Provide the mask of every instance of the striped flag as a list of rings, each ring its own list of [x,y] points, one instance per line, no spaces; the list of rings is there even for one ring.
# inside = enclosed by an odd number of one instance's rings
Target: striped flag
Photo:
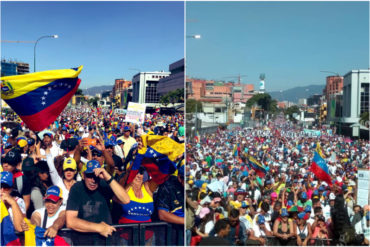
[[[78,78],[83,66],[78,67],[80,68],[73,69],[55,70],[39,72],[13,76],[1,77],[1,96],[5,101],[20,117],[24,121],[28,128],[34,131],[40,131],[48,127],[59,115],[68,103],[77,90],[80,84],[80,79]]]
[[[256,172],[258,176],[262,178],[265,177],[267,172],[265,167],[253,157],[249,155],[248,158],[249,163],[251,166]]]
[[[326,163],[324,159],[316,152],[314,153],[314,157],[311,164],[310,170],[315,174],[317,178],[326,182],[330,185],[332,184],[331,177],[330,177],[328,168]]]
[[[34,225],[30,223],[28,219],[25,219],[26,223],[28,224],[29,230],[24,233],[25,237],[25,246],[70,246],[63,238],[57,235],[55,238],[52,238],[44,237],[44,232],[45,234],[46,229]]]
[[[316,151],[324,160],[325,156],[322,151],[320,144],[320,142],[317,142],[316,145]]]
[[[181,144],[168,137],[155,135],[142,135],[143,144],[143,148],[139,149],[136,156],[134,161],[128,178],[127,183],[129,183],[134,179],[137,174],[139,170],[140,166],[144,166],[148,172],[148,173],[157,184],[161,184],[166,181],[171,174],[175,173],[177,166],[176,160],[180,155],[184,153],[185,149],[185,144],[183,143]]]
[[[1,232],[1,246],[21,246],[20,239],[16,236],[14,226],[7,209],[3,201],[0,201],[1,213],[0,217],[1,221],[1,226],[0,230]]]

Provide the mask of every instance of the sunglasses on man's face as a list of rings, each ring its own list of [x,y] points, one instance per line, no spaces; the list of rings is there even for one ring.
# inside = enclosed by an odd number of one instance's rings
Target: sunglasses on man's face
[[[94,173],[85,173],[85,177],[88,178],[96,180],[99,180],[99,177],[96,177]]]
[[[0,185],[2,189],[9,189],[12,187],[8,185],[9,184],[1,183],[1,185]]]
[[[70,172],[75,172],[75,170],[71,168],[68,168],[64,170],[65,172],[72,171]]]
[[[97,152],[93,152],[92,155],[93,157],[97,156],[95,157],[101,157],[102,155],[102,154]]]

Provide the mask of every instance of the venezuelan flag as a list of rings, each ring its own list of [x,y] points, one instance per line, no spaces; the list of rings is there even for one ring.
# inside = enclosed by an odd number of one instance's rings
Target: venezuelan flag
[[[315,174],[317,178],[326,182],[330,185],[332,184],[331,178],[329,174],[328,168],[324,159],[316,152],[314,153],[314,157],[311,164],[310,170]]]
[[[169,176],[175,172],[177,168],[176,160],[179,156],[183,154],[185,150],[185,144],[183,143],[181,144],[168,137],[164,136],[152,135],[145,135],[141,136],[143,143],[143,148],[139,149],[134,161],[133,162],[127,182],[128,183],[132,182],[138,172],[140,165],[144,166],[154,182],[161,184],[167,180]]]
[[[80,68],[72,69],[56,70],[39,72],[13,76],[1,77],[1,96],[10,107],[17,113],[27,126],[30,129],[34,131],[40,131],[48,127],[58,116],[68,103],[77,90],[80,84],[80,79],[78,78],[83,66],[78,67]]]
[[[24,233],[25,237],[25,246],[69,246],[69,244],[61,237],[57,235],[55,238],[52,238],[44,237],[44,234],[46,229],[34,225],[30,223],[28,219],[25,218],[25,222],[28,224],[29,230]]]
[[[256,172],[258,176],[262,178],[266,176],[266,170],[264,166],[260,163],[253,157],[249,155],[248,158],[248,160],[251,166]]]
[[[316,151],[324,160],[325,157],[322,151],[320,144],[320,142],[317,142],[316,147]]]
[[[7,209],[3,201],[0,201],[1,213],[0,217],[1,221],[1,230],[0,228],[1,234],[1,246],[21,246],[20,239],[16,236],[14,226],[12,222]]]
[[[200,139],[199,132],[197,131],[194,137],[196,143],[199,143]]]

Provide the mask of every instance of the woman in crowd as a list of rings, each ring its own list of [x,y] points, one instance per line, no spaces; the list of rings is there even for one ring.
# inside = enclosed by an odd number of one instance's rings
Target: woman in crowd
[[[200,236],[203,238],[208,237],[209,235],[209,234],[214,227],[215,222],[214,215],[214,211],[208,207],[203,207],[205,208],[202,208],[199,214],[199,216],[201,220],[200,224],[198,228],[195,228],[195,232]]]
[[[308,219],[309,215],[309,213],[302,212],[298,214],[298,222],[299,223],[295,224],[296,228],[297,238],[297,245],[300,246],[307,246],[311,237],[311,226],[306,220]]]
[[[296,235],[292,219],[288,218],[289,214],[286,208],[282,208],[281,211],[280,218],[276,219],[276,220],[273,227],[273,232],[274,236],[278,239],[279,245],[293,245],[294,242],[293,237]]]
[[[33,184],[31,191],[31,200],[33,203],[35,209],[38,209],[44,206],[43,199],[48,188],[52,185],[53,185],[52,181],[50,177],[49,168],[47,162],[43,160],[41,160],[35,164],[37,171],[37,175],[33,181],[32,180]]]

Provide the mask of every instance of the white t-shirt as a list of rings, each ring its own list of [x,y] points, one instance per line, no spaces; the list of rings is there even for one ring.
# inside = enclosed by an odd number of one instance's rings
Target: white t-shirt
[[[210,221],[206,223],[205,228],[205,234],[209,234],[212,230],[213,229],[215,224],[214,223],[211,219]]]
[[[24,214],[25,216],[26,212],[26,208],[25,203],[23,199],[18,197],[14,197],[14,198],[18,205],[23,215]],[[9,209],[8,207],[8,211],[12,221],[12,223],[14,218],[11,206]]]
[[[63,150],[60,149],[58,144],[57,143],[53,141],[52,144],[52,148],[50,150],[51,154],[53,158],[53,159],[58,156],[63,154]],[[42,155],[46,155],[46,150],[44,149],[40,149],[40,154]]]
[[[266,235],[265,231],[262,230],[256,222],[253,226],[253,230],[256,237],[266,236]],[[265,223],[266,230],[271,231],[270,225],[266,222]]]
[[[47,163],[49,167],[49,171],[51,179],[54,185],[55,185],[59,186],[62,190],[63,199],[62,206],[66,206],[69,195],[69,191],[66,187],[64,183],[62,178],[59,175],[56,169],[53,161],[53,157],[49,154],[48,156],[47,154]]]
[[[66,210],[66,208],[65,206],[61,206],[58,210],[52,217],[48,217],[47,219],[46,228],[48,228],[53,225],[53,224],[58,217],[61,212]],[[33,215],[35,212],[39,213],[39,214],[41,218],[41,224],[43,224],[45,213],[45,207],[38,209],[33,212]],[[42,225],[41,226],[42,228]]]

